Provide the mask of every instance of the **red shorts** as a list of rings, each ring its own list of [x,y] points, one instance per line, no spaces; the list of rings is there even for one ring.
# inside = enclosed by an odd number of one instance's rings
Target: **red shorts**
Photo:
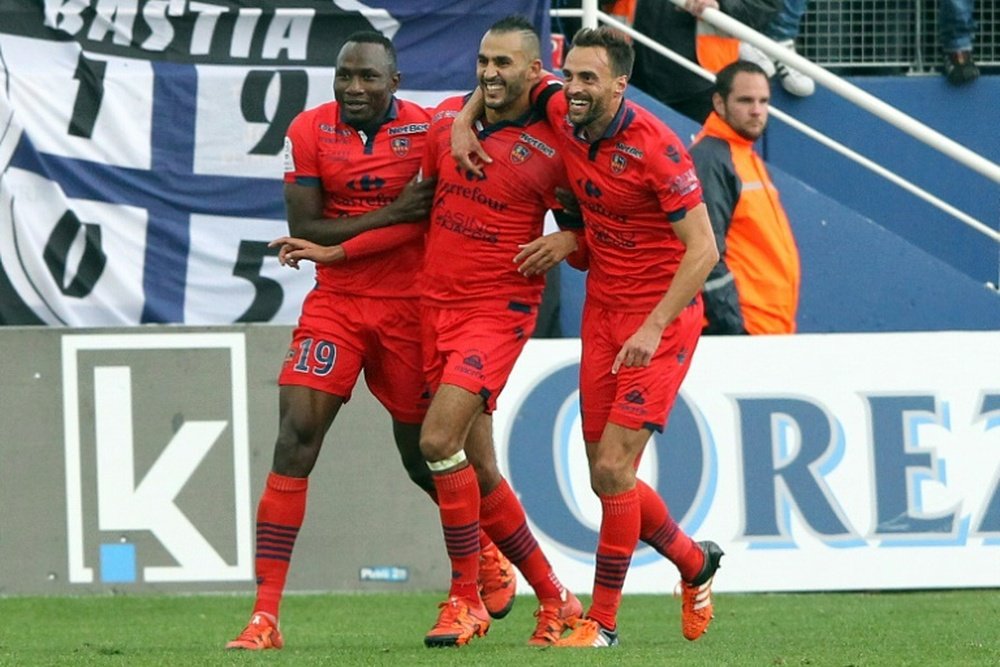
[[[517,359],[534,330],[537,318],[537,308],[514,302],[506,307],[442,308],[425,304],[423,308],[423,327],[424,370],[427,382],[433,392],[443,383],[460,387],[483,398],[487,415],[496,408],[496,400],[507,381]]]
[[[421,367],[420,322],[419,300],[415,298],[373,298],[343,295],[314,289],[307,296],[279,377],[279,385],[299,385],[339,396],[348,402],[361,370],[365,370],[365,381],[372,393],[397,421],[408,423],[422,423],[429,403],[429,396]]]
[[[649,365],[645,367],[620,367],[616,376],[611,373],[612,364],[625,342],[645,321],[647,314],[611,311],[595,306],[585,305],[582,324],[582,352],[580,376],[581,415],[585,442],[598,442],[608,422],[633,430],[644,429],[662,432],[696,347],[702,327],[703,306],[700,297],[683,310],[677,318],[664,330],[660,344]]]

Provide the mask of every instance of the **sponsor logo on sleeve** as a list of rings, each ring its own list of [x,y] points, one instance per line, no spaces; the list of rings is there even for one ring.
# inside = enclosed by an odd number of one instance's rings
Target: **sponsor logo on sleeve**
[[[683,173],[674,177],[670,184],[670,190],[679,196],[684,196],[696,190],[699,186],[699,182],[695,170],[692,168],[687,170]]]
[[[283,152],[283,168],[285,173],[291,173],[296,171],[293,148],[293,143],[291,139],[286,136],[284,141]]]

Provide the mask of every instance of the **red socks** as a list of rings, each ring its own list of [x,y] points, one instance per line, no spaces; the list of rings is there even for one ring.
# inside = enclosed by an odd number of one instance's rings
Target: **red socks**
[[[480,528],[479,524],[480,502],[479,486],[474,469],[470,465],[455,471],[433,475],[446,548],[452,565],[452,578],[449,595],[473,601],[479,601],[478,584],[478,575],[480,551]]]
[[[267,613],[277,618],[295,541],[305,514],[308,479],[283,476],[272,472],[268,475],[264,491],[258,505],[256,521],[256,550],[255,565],[257,580],[257,598],[254,611]]]
[[[485,531],[494,541],[500,550],[518,569],[533,588],[540,600],[560,598],[563,588],[556,577],[551,566],[528,527],[523,507],[506,480],[502,479],[499,485],[482,499],[480,520]]]
[[[638,491],[634,489],[612,496],[600,496],[602,507],[602,519],[596,556],[596,569],[592,605],[586,614],[609,630],[616,629],[616,619],[626,575],[639,538],[641,519],[640,503]]]
[[[683,532],[671,516],[665,503],[655,490],[641,480],[637,480],[636,486],[641,506],[641,539],[650,545],[677,566],[683,580],[691,581],[700,573],[704,563],[704,554],[700,547],[687,535]]]

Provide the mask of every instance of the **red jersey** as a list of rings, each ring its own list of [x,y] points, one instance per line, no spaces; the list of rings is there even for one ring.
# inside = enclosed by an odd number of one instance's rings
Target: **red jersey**
[[[360,215],[383,207],[395,199],[419,169],[429,126],[429,116],[424,108],[410,102],[394,99],[386,117],[374,134],[368,135],[341,121],[337,102],[329,102],[303,112],[294,119],[288,130],[285,143],[285,182],[308,186],[322,187],[324,195],[324,216],[332,219],[330,224],[337,224],[336,218]],[[349,254],[346,261],[328,265],[317,265],[317,288],[368,297],[412,297],[418,295],[415,279],[422,263],[423,241],[420,236],[392,250],[391,257],[377,254],[354,258]]]
[[[545,118],[533,110],[520,119],[485,126],[478,120],[475,127],[479,140],[495,161],[484,166],[484,176],[480,179],[459,169],[450,154],[450,132],[454,117],[464,104],[462,96],[444,100],[434,113],[423,165],[424,176],[438,178],[427,240],[422,287],[423,298],[440,306],[480,305],[490,301],[506,303],[513,301],[529,305],[540,304],[545,276],[525,277],[519,273],[513,259],[520,251],[519,246],[542,236],[545,212],[559,206],[555,197],[555,187],[568,188],[563,161],[555,149],[556,137]]]
[[[673,231],[671,223],[679,220],[701,202],[701,190],[691,158],[674,132],[644,108],[625,100],[602,137],[591,143],[580,136],[567,117],[567,102],[559,87],[551,85],[538,88],[538,101],[543,104],[560,140],[559,147],[583,215],[590,260],[586,298],[609,311],[650,312],[667,291],[685,251],[685,246]]]

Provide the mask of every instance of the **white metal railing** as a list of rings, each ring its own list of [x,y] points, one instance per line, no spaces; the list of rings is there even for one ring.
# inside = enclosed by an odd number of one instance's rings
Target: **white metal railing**
[[[995,182],[1000,183],[1000,167],[985,158],[790,50],[781,47],[772,40],[717,10],[708,8],[701,17],[717,28],[759,48],[773,58],[797,69],[851,102],[877,116],[925,144]],[[866,157],[772,106],[770,113],[797,130],[895,184],[1000,244],[1000,231],[996,230]],[[615,18],[598,10],[597,0],[582,0],[582,9],[552,9],[552,16],[581,17],[584,27],[595,27],[600,23],[608,24],[627,34],[634,40],[707,79],[714,82],[714,75]],[[684,7],[684,0],[668,0],[679,7]]]

